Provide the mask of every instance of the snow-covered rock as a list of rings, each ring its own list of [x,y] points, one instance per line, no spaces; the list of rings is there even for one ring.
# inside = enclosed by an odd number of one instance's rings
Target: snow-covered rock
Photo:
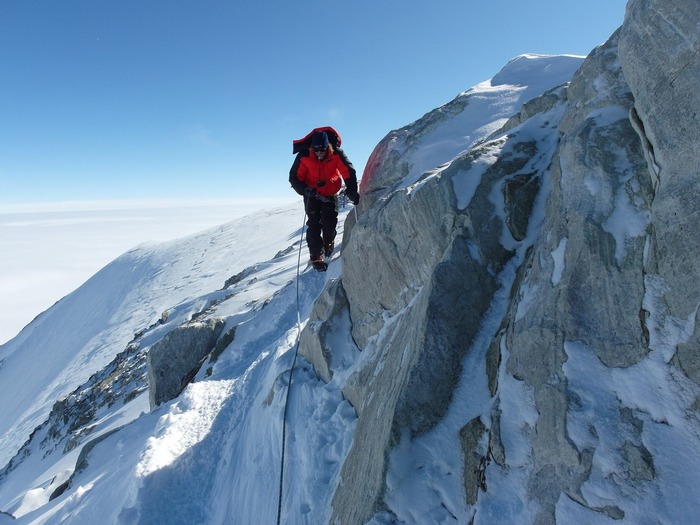
[[[224,319],[216,318],[208,318],[205,322],[195,321],[184,324],[173,330],[150,348],[147,355],[149,389],[149,397],[151,408],[177,397],[195,376],[207,356],[214,350],[220,334],[226,323]]]
[[[362,213],[347,224],[342,282],[347,312],[362,359],[342,388],[358,414],[357,429],[333,499],[333,523],[602,523],[612,519],[639,523],[650,515],[675,523],[700,510],[693,497],[698,461],[673,463],[698,444],[697,404],[699,359],[696,317],[700,303],[697,236],[687,236],[699,208],[697,132],[699,22],[696,4],[683,8],[667,2],[632,1],[624,27],[583,62],[568,86],[540,88],[541,95],[509,114],[500,106],[484,110],[490,91],[513,81],[478,86],[408,127],[389,134],[376,148],[364,174]],[[306,355],[318,368],[332,369],[333,352],[319,341],[320,352]],[[495,78],[505,79],[520,61],[547,58],[520,57]],[[677,84],[657,100],[658,86],[666,81]],[[643,50],[653,48],[651,69]],[[495,119],[481,122],[477,115],[491,115]]]
[[[700,157],[697,150],[700,143],[700,90],[698,84],[700,77],[700,3],[693,0],[673,2],[646,0],[634,0],[628,3],[625,24],[622,29],[620,59],[625,77],[634,91],[634,106],[641,123],[640,132],[648,145],[651,173],[656,183],[652,211],[654,222],[646,267],[650,277],[660,279],[658,293],[668,309],[668,316],[693,323],[692,335],[680,344],[673,361],[700,386],[700,320],[698,313],[700,290],[700,267],[698,260],[700,237],[697,233],[698,203],[698,175],[700,171]]]
[[[494,475],[513,480],[517,467],[527,471],[524,504],[532,505],[532,523],[555,523],[566,512],[557,507],[575,506],[582,516],[607,515],[611,518],[634,514],[636,504],[611,492],[606,502],[586,493],[586,482],[601,473],[600,456],[611,453],[606,443],[577,434],[579,422],[598,407],[586,406],[586,395],[579,390],[580,370],[570,368],[573,352],[587,352],[587,358],[599,360],[602,367],[627,369],[639,363],[649,352],[642,307],[645,292],[643,262],[651,216],[652,186],[639,140],[628,118],[633,99],[617,61],[617,34],[590,55],[572,80],[568,90],[569,104],[559,127],[560,141],[551,166],[551,190],[536,243],[519,271],[517,287],[495,344],[500,348],[503,374],[519,381],[539,416],[531,421],[517,422],[518,415],[507,409],[516,403],[509,390],[497,389],[491,416],[489,446],[497,459],[486,468],[486,483]],[[650,458],[637,433],[613,426],[612,430],[593,418],[585,422],[591,435],[604,436],[606,432],[640,452],[634,458]],[[501,429],[513,424],[519,424],[530,449],[526,458],[514,456],[506,440],[501,439]],[[617,450],[616,467],[626,480],[630,475],[632,459],[623,458]],[[612,411],[629,409],[636,418],[638,414],[621,404],[607,408]],[[484,501],[495,498],[487,490]]]
[[[693,228],[699,207],[698,57],[700,15],[691,1],[630,0],[624,27],[587,57],[523,55],[512,60],[498,74],[380,141],[364,171],[360,208],[344,217],[342,259],[336,252],[325,275],[300,267],[301,207],[272,211],[176,242],[131,250],[37,319],[14,340],[0,348],[0,457],[7,464],[0,475],[0,510],[16,515],[16,523],[274,523],[278,508],[282,523],[396,524],[453,523],[462,525],[525,524],[692,523],[700,513],[696,487],[700,484],[700,370],[698,316],[700,301],[700,245]],[[165,395],[157,378],[146,381],[146,359],[153,375],[175,380]],[[29,363],[37,367],[29,382],[23,379]],[[172,372],[172,348],[183,358]]]
[[[333,504],[336,520],[341,523],[364,523],[386,504],[377,498],[387,490],[386,473],[391,450],[405,445],[436,428],[448,415],[461,385],[469,376],[476,395],[469,410],[453,421],[452,453],[459,458],[462,445],[476,447],[484,440],[473,431],[484,426],[474,419],[476,415],[488,420],[489,387],[495,388],[498,358],[489,352],[489,344],[500,326],[515,273],[534,242],[543,204],[550,184],[549,166],[557,144],[557,130],[566,108],[567,90],[565,84],[582,61],[573,57],[523,56],[511,62],[498,76],[499,83],[480,85],[458,98],[459,104],[448,104],[450,111],[431,112],[417,123],[389,136],[394,148],[383,164],[377,158],[363,178],[364,190],[372,192],[373,204],[364,207],[357,223],[346,231],[342,284],[347,294],[353,336],[363,354],[363,363],[347,381],[343,391],[359,414],[356,438],[341,473],[341,488],[336,493]],[[465,120],[482,132],[473,144],[464,144],[466,151],[418,175],[416,166],[424,157],[403,144],[418,144],[427,130],[442,137],[441,143],[459,143],[462,137],[449,137],[453,127],[446,114],[454,120]],[[522,63],[536,64],[536,87],[523,85],[529,78],[518,78]],[[394,152],[401,149],[409,151],[400,157],[409,175],[395,183]],[[449,472],[457,492],[463,491],[462,459]],[[453,509],[441,517],[428,513],[421,518],[428,521],[444,519]],[[525,106],[526,97],[538,92],[543,95]],[[470,113],[475,105],[479,110],[468,118],[456,111]],[[465,367],[465,360],[474,362],[477,368]],[[504,99],[510,102],[506,113]]]

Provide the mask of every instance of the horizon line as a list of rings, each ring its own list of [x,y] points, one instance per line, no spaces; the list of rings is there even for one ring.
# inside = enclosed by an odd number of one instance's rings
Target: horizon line
[[[91,211],[130,210],[136,209],[210,206],[219,206],[268,203],[277,204],[291,203],[297,200],[297,195],[285,197],[278,196],[270,197],[245,197],[235,198],[189,199],[181,198],[159,199],[146,198],[140,199],[97,199],[50,201],[16,202],[0,202],[0,214],[21,213]]]

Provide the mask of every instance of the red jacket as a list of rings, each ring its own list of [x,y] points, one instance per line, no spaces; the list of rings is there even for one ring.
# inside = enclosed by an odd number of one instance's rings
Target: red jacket
[[[307,156],[299,156],[291,173],[290,180],[294,177],[300,182],[307,186],[315,189],[319,195],[326,197],[334,195],[341,189],[342,185],[341,179],[348,180],[351,176],[351,172],[346,164],[339,155],[334,152],[329,152],[325,158],[319,161],[312,152]]]

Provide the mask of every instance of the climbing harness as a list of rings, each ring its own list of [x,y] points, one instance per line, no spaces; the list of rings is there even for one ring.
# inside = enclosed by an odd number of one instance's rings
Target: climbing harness
[[[296,279],[297,333],[293,360],[288,379],[283,417],[280,475],[279,482],[279,493],[277,517],[277,525],[281,524],[281,514],[283,494],[284,466],[285,464],[286,432],[288,408],[291,388],[292,377],[297,359],[299,347],[301,330],[301,321],[299,291],[299,281],[304,230],[304,226],[306,222],[307,210],[305,204],[304,209],[304,216],[299,244]]]

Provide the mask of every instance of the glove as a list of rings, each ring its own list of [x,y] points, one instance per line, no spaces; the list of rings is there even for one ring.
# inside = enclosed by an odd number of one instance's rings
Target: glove
[[[304,196],[308,199],[310,199],[314,197],[316,193],[316,190],[313,188],[307,186],[307,187],[304,188]]]
[[[353,205],[357,206],[359,203],[360,198],[358,192],[346,192],[347,197],[350,199],[353,204]]]

